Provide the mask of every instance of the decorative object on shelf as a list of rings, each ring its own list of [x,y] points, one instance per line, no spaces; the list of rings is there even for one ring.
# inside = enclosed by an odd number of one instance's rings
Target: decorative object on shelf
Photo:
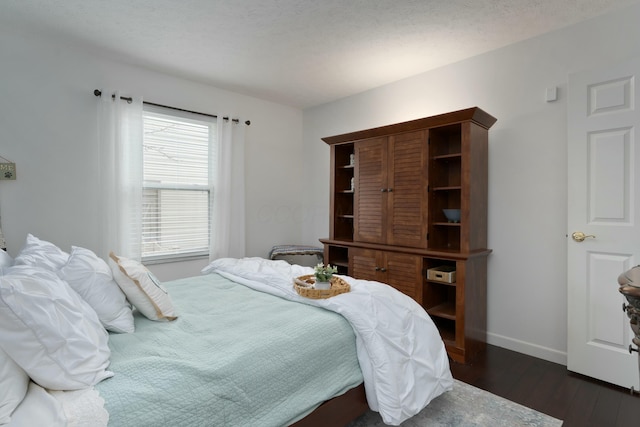
[[[427,269],[427,279],[429,280],[441,282],[446,283],[454,283],[456,280],[456,267],[451,265],[445,265]]]
[[[15,163],[10,162],[9,160],[1,156],[0,157],[0,180],[16,180],[16,167]]]
[[[350,181],[350,191],[354,191],[355,189],[355,179],[353,176]]]
[[[304,297],[312,299],[323,299],[335,296],[340,294],[350,292],[350,285],[342,279],[338,277],[331,277],[330,282],[330,289],[318,289],[315,287],[316,279],[314,275],[303,275],[305,276],[300,276],[294,279],[294,288],[298,294]]]
[[[459,223],[461,218],[461,210],[459,209],[443,209],[444,214],[448,221],[448,222],[455,223]]]
[[[349,165],[351,166],[355,165],[355,154],[350,154],[349,157]]]

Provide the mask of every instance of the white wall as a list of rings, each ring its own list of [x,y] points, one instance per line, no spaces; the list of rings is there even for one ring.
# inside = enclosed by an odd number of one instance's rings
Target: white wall
[[[246,129],[247,256],[266,256],[272,244],[302,242],[300,222],[302,181],[294,178],[302,173],[302,112],[297,109],[233,93],[108,60],[67,42],[51,40],[16,28],[2,27],[0,31],[0,155],[17,164],[17,181],[0,181],[0,207],[1,225],[11,255],[15,256],[21,248],[28,232],[68,250],[73,245],[99,250],[101,235],[98,222],[97,163],[96,99],[92,90],[105,87],[118,88],[127,93],[141,95],[148,101],[213,114],[225,114],[251,120],[251,126]],[[164,280],[198,274],[206,261],[150,267]]]
[[[329,149],[319,138],[404,121],[474,106],[478,106],[499,119],[490,131],[489,216],[489,246],[494,252],[489,258],[488,285],[488,338],[490,343],[561,363],[566,363],[567,318],[566,265],[567,134],[566,91],[568,74],[574,72],[640,55],[640,4],[570,28],[520,43],[364,93],[304,111],[304,154],[310,166],[311,175],[306,186],[306,206],[314,208],[303,228],[303,240],[328,236],[329,164]],[[551,103],[545,102],[545,88],[559,87],[559,100]]]

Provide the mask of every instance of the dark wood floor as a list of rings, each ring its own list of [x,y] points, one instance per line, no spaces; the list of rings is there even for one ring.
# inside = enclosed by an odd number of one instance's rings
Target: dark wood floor
[[[563,427],[583,427],[587,426],[602,427],[640,427],[640,397],[637,392],[632,396],[629,390],[617,387],[576,374],[568,372],[565,366],[546,361],[494,346],[488,345],[487,352],[471,365],[463,365],[451,361],[451,369],[455,378],[510,400],[563,420]]]

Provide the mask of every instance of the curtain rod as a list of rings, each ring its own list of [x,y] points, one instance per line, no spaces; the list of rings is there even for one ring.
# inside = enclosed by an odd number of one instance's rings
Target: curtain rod
[[[163,105],[145,101],[143,101],[144,104],[180,111],[195,114],[201,115],[214,118],[218,117],[215,115],[188,110],[170,106]],[[99,89],[95,89],[93,92],[95,96],[99,97],[103,94]],[[131,97],[125,97],[121,96],[119,99],[127,101],[129,103],[133,102]],[[235,123],[239,123],[239,119],[229,119],[229,117],[223,117],[224,120],[230,120]],[[248,119],[244,122],[248,127],[251,123]],[[115,99],[115,94],[112,94],[112,99]]]

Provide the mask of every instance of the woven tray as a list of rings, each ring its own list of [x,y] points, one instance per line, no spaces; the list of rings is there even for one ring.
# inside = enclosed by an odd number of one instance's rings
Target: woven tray
[[[294,287],[298,294],[304,297],[314,299],[323,299],[351,291],[350,290],[350,285],[342,279],[335,276],[331,278],[331,288],[326,290],[316,289],[313,287],[315,283],[315,278],[313,274],[309,275],[300,276],[294,279]]]

